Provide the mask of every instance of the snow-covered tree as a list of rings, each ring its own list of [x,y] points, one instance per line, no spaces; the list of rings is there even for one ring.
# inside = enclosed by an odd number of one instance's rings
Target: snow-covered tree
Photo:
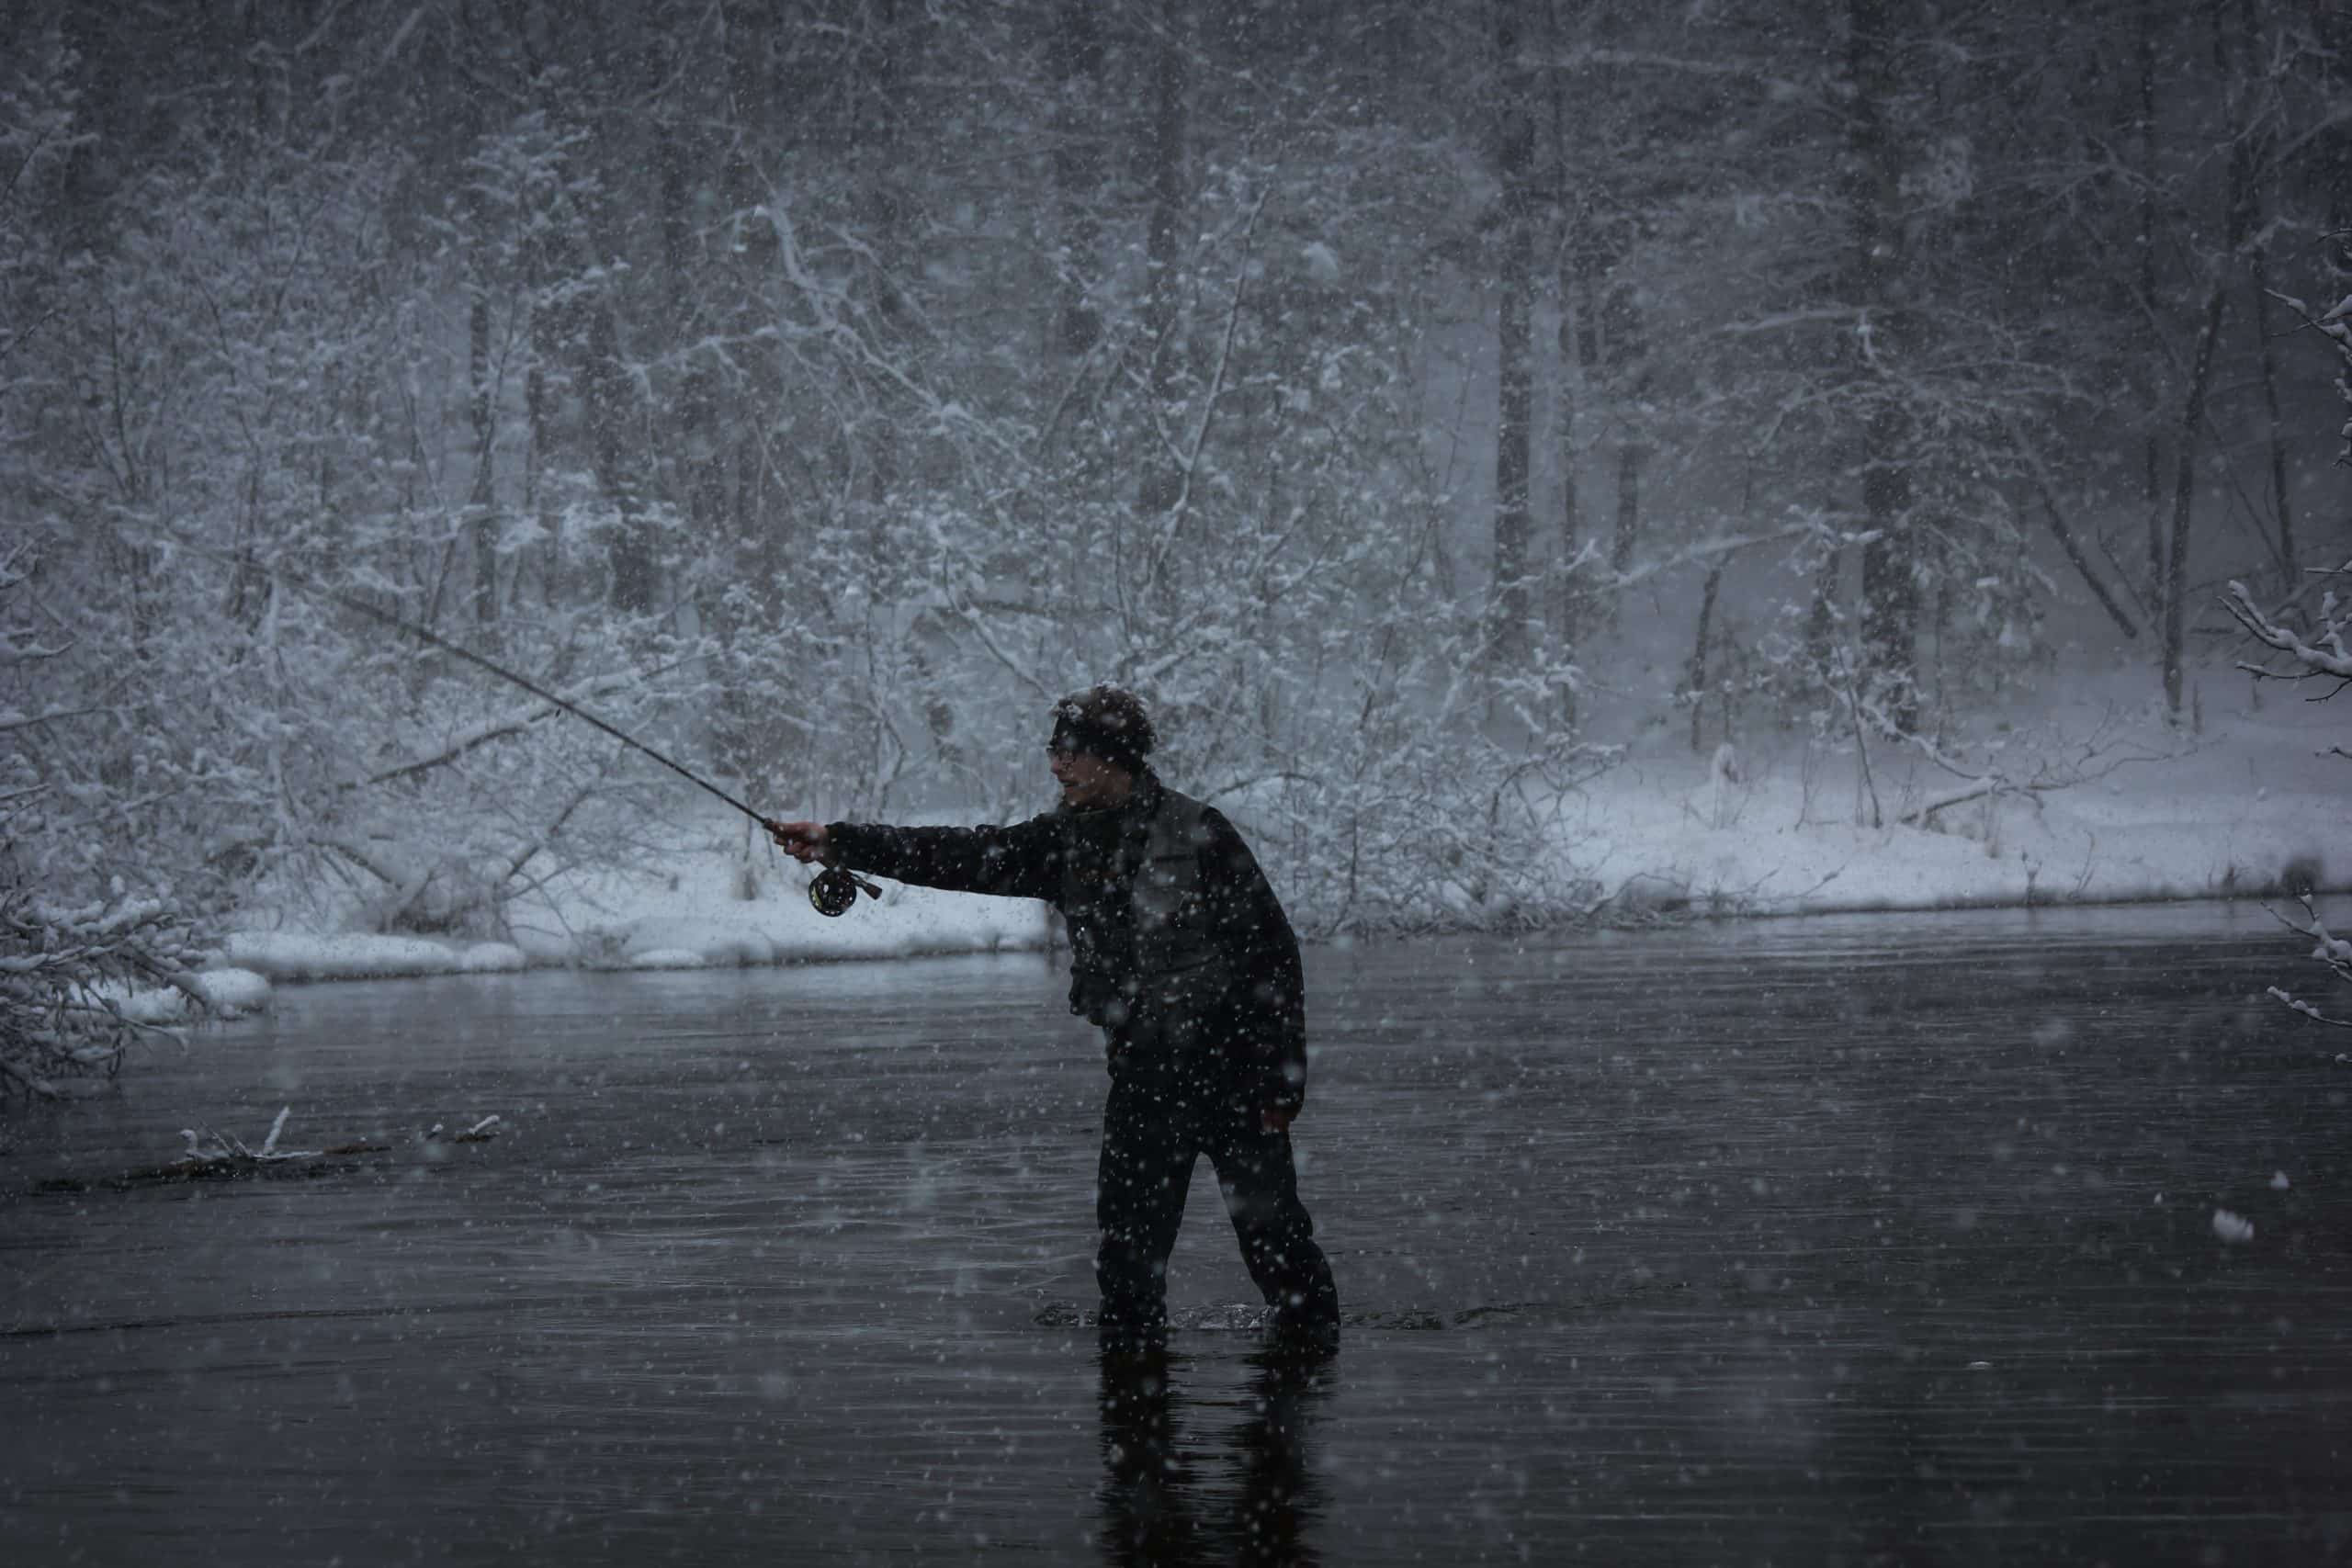
[[[267,7],[47,8],[0,72],[0,513],[37,661],[6,670],[18,854],[85,904],[119,872],[204,914],[288,886],[328,890],[348,916],[399,927],[494,931],[512,900],[562,866],[651,853],[663,810],[602,739],[301,585],[332,590],[475,647],[736,782],[763,807],[850,813],[1014,808],[1035,798],[1037,723],[1050,696],[1097,678],[1131,682],[1161,705],[1185,781],[1261,819],[1309,925],[1532,918],[1581,901],[1542,845],[1545,792],[1591,767],[1589,691],[1630,717],[1811,728],[1847,745],[1923,742],[2040,670],[2086,587],[2119,630],[2155,626],[2165,574],[2147,570],[2148,465],[2191,480],[2189,568],[2321,547],[2251,457],[2302,393],[2292,360],[2229,310],[2194,400],[2196,350],[2224,261],[2321,228],[2340,95],[2319,24],[2272,0],[2192,15],[2121,0],[2050,11],[1947,10],[1911,25],[1857,0],[1773,0],[1757,6],[1306,5],[703,6],[468,6],[435,0],[322,31]]]
[[[2223,604],[2231,615],[2254,641],[2268,651],[2265,661],[2241,664],[2257,680],[2278,680],[2322,688],[2310,701],[2331,700],[2352,684],[2352,597],[2339,590],[2352,589],[2352,558],[2310,574],[2322,586],[2313,605],[2298,581],[2282,602],[2266,602],[2240,580],[2229,582]],[[2338,365],[2336,389],[2347,417],[2342,427],[2338,466],[2352,467],[2352,295],[2316,315],[2301,300],[2281,296],[2281,303],[2330,343]],[[2321,915],[2312,886],[2289,886],[2303,907],[2305,924],[2294,928],[2315,943],[2311,956],[2341,984],[2352,984],[2352,941],[2331,931]],[[2337,1003],[2316,1004],[2276,987],[2271,993],[2300,1012],[2320,1022],[2352,1029],[2352,1012]],[[2352,752],[2340,743],[2328,749],[2330,754],[2352,762]]]

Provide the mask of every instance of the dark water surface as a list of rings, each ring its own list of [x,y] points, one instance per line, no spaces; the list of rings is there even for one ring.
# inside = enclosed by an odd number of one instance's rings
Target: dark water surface
[[[1298,1146],[1351,1320],[1337,1359],[1299,1367],[1232,1324],[1251,1294],[1205,1173],[1174,1267],[1180,1328],[1164,1364],[1102,1358],[1074,1312],[1091,1303],[1091,1184],[1102,1076],[1091,1033],[1059,1011],[1060,978],[1031,956],[676,975],[541,974],[282,989],[277,1011],[152,1058],[96,1103],[9,1113],[0,1183],[0,1562],[2327,1562],[2352,1560],[2352,1073],[2346,1035],[2300,1023],[2261,992],[2316,972],[2261,910],[2190,908],[1803,920],[1644,936],[1383,944],[1309,953],[1317,1077]],[[178,1127],[205,1123],[257,1145],[287,1104],[286,1145],[390,1145],[265,1180],[122,1183],[178,1154]],[[503,1135],[479,1145],[420,1138],[496,1114]],[[2253,1224],[2241,1244],[2216,1235],[2217,1207]]]

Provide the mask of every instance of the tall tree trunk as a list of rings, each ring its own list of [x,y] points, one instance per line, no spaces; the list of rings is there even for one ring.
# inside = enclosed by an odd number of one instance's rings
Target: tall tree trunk
[[[263,463],[258,454],[249,460],[233,532],[235,567],[228,591],[227,608],[230,615],[249,632],[257,631],[266,611],[274,585],[264,560],[263,525]]]
[[[2249,321],[2257,353],[2258,373],[2267,425],[2270,494],[2278,539],[2281,593],[2291,593],[2297,585],[2295,525],[2288,473],[2289,439],[2281,411],[2275,354],[2267,324],[2268,307],[2267,239],[2263,219],[2265,193],[2259,181],[2269,176],[2273,121],[2266,105],[2255,117],[2245,138],[2246,186],[2243,206],[2249,278]],[[2239,0],[2240,53],[2249,73],[2260,67],[2263,58],[2260,28],[2253,0]]]
[[[1576,360],[1581,373],[1580,387],[1592,388],[1603,366],[1601,285],[1604,260],[1594,201],[1589,196],[1575,209],[1576,231],[1569,236],[1563,262],[1563,292],[1573,276]],[[1613,581],[1598,592],[1585,592],[1582,601],[1588,607],[1598,606],[1600,624],[1611,628],[1617,624],[1618,602]]]
[[[2323,254],[2334,298],[2341,298],[2352,277],[2352,132],[2339,127],[2326,133],[2317,161],[2324,200],[2325,243]],[[2320,8],[2313,24],[2321,45],[2321,79],[2332,97],[2340,102],[2352,94],[2352,7],[2335,6]],[[2341,518],[2345,504],[2340,493],[2327,509]],[[2339,452],[2352,457],[2352,432]],[[2288,570],[2298,570],[2292,555],[2288,556]]]
[[[692,316],[692,232],[687,171],[691,155],[674,113],[664,113],[655,130],[660,229],[663,269],[669,284],[667,302],[674,329],[682,329]],[[673,341],[683,333],[673,330]]]
[[[488,299],[478,282],[469,313],[469,361],[470,386],[470,417],[474,439],[474,475],[467,518],[472,555],[472,615],[481,638],[495,649],[499,604],[497,539],[499,530],[495,504],[495,414],[491,353],[492,313]]]
[[[1182,365],[1182,345],[1176,341],[1183,278],[1181,257],[1187,194],[1185,172],[1189,71],[1186,51],[1189,0],[1161,0],[1153,59],[1153,103],[1148,150],[1151,197],[1147,240],[1148,277],[1143,316],[1149,362],[1148,380],[1155,418],[1173,431]],[[1138,492],[1138,512],[1147,519],[1158,519],[1173,508],[1182,491],[1182,477],[1172,453],[1157,448],[1148,457]]]
[[[1559,493],[1549,611],[1552,634],[1560,660],[1571,663],[1578,657],[1581,630],[1578,557],[1581,549],[1580,456],[1577,449],[1577,423],[1581,383],[1575,330],[1577,310],[1574,250],[1583,206],[1569,185],[1571,164],[1566,101],[1566,72],[1555,69],[1549,73],[1555,166],[1559,183],[1557,203],[1562,229],[1555,252],[1558,306],[1555,366],[1555,433]],[[1575,688],[1563,684],[1558,713],[1564,728],[1573,728],[1578,717]],[[1555,52],[1563,52],[1559,0],[1554,0],[1547,11],[1548,39]]]
[[[669,288],[662,318],[671,354],[683,355],[671,415],[669,442],[672,488],[695,550],[722,549],[726,542],[728,465],[717,382],[718,369],[709,352],[696,346],[710,324],[704,302],[707,286],[692,211],[697,193],[694,173],[700,167],[678,107],[665,107],[656,130],[662,264]],[[677,81],[679,62],[665,56],[662,61],[661,81]],[[707,599],[701,609],[707,620],[716,610]]]
[[[1579,461],[1576,429],[1578,389],[1577,369],[1573,358],[1572,309],[1568,268],[1564,257],[1560,272],[1560,321],[1557,335],[1557,378],[1555,406],[1555,440],[1559,473],[1559,493],[1550,615],[1553,636],[1562,660],[1573,661],[1579,652],[1581,599],[1579,556],[1581,548]],[[1564,688],[1561,716],[1564,724],[1572,728],[1577,719],[1574,688]]]
[[[2258,353],[2259,374],[2267,434],[2269,480],[2278,541],[2281,593],[2292,593],[2298,585],[2297,545],[2292,497],[2289,480],[2289,438],[2278,395],[2276,360],[2266,321],[2268,298],[2267,246],[2257,239],[2251,246],[2249,259],[2250,314]]]
[[[1915,537],[1909,513],[1914,494],[1906,454],[1909,421],[1890,392],[1865,424],[1862,502],[1874,536],[1863,545],[1861,557],[1862,643],[1887,724],[1900,733],[1915,733],[1918,721],[1916,638],[1921,608]]]
[[[338,491],[340,479],[336,458],[347,442],[350,418],[345,407],[345,367],[337,359],[329,359],[322,367],[321,404],[329,413],[325,436],[318,444],[314,474],[316,513],[321,525],[311,558],[302,563],[310,570],[322,563],[340,565],[347,543],[348,521]]]
[[[2325,133],[2314,166],[2318,171],[2324,197],[2325,258],[2336,283],[2352,276],[2352,133],[2339,127]],[[2320,8],[2313,23],[2320,45],[2321,82],[2331,98],[2339,102],[2352,93],[2352,7],[2331,6]]]
[[[1833,544],[1826,547],[1810,581],[1803,639],[1807,667],[1827,682],[1837,652],[1839,590],[1842,572],[1842,548]]]
[[[1710,566],[1702,589],[1687,683],[1691,707],[1690,731],[1690,746],[1694,754],[1702,748],[1702,716],[1710,680],[1709,657],[1713,621],[1717,605],[1724,571],[1719,563]]]
[[[266,35],[265,6],[250,3],[242,6],[243,43],[241,52],[247,73],[252,130],[257,139],[267,138],[272,129],[272,69],[278,53]]]
[[[2179,429],[2165,575],[2162,582],[2160,657],[2162,680],[2169,716],[2177,723],[2184,695],[2184,651],[2186,574],[2193,502],[2198,433],[2204,421],[2204,407],[2227,297],[2225,283],[2218,278],[2211,291],[2195,350]]]
[[[1612,570],[1622,575],[1631,568],[1639,532],[1641,483],[1645,451],[1639,441],[1629,438],[1621,443],[1618,453],[1615,520],[1611,554]]]
[[[1495,463],[1496,507],[1494,529],[1491,651],[1506,670],[1524,664],[1531,650],[1529,583],[1532,402],[1531,349],[1533,127],[1519,15],[1521,0],[1495,0],[1498,99],[1496,157],[1500,187],[1498,281],[1498,411]]]
[[[692,407],[692,422],[709,430],[708,450],[695,454],[700,470],[692,487],[710,558],[725,577],[725,590],[710,595],[704,613],[710,634],[720,649],[719,668],[739,676],[741,639],[775,628],[785,616],[779,577],[792,516],[778,479],[774,440],[784,395],[778,355],[768,343],[781,248],[757,154],[777,144],[776,115],[789,96],[779,88],[777,50],[786,22],[781,9],[760,0],[721,0],[718,68],[725,85],[716,196],[725,215],[724,240],[709,260],[709,321],[743,346],[731,355],[726,378],[701,365],[681,398]],[[728,678],[719,684],[709,742],[714,762],[761,788],[791,792],[793,782],[777,774],[780,715],[741,678]]]
[[[1862,548],[1862,648],[1883,717],[1897,732],[1912,733],[1918,724],[1916,639],[1920,604],[1912,517],[1911,424],[1898,383],[1905,334],[1897,293],[1904,254],[1898,207],[1899,162],[1888,117],[1894,85],[1887,0],[1848,0],[1849,67],[1853,94],[1848,122],[1854,254],[1854,301],[1861,326],[1858,389],[1870,412],[1862,422],[1861,502],[1871,536]]]
[[[532,333],[534,361],[526,377],[525,396],[528,440],[522,503],[526,513],[537,516],[544,542],[541,591],[543,607],[553,610],[560,602],[563,545],[561,513],[546,481],[550,428],[545,358],[549,347],[542,337],[539,323],[547,312],[535,309]]]
[[[2198,434],[2206,424],[2206,408],[2233,268],[2249,238],[2253,209],[2253,172],[2248,144],[2245,82],[2233,69],[2229,41],[2219,10],[2213,15],[2216,62],[2225,79],[2230,104],[2221,255],[2216,260],[2183,402],[2160,614],[2161,674],[2169,718],[2179,723],[2185,694],[2185,639],[2187,566],[2193,513]]]
[[[592,468],[599,491],[615,513],[607,545],[608,596],[614,609],[639,615],[652,610],[657,598],[657,562],[643,514],[638,479],[628,453],[628,434],[635,422],[629,378],[621,355],[615,303],[607,299],[590,302],[581,381],[586,413]]]
[[[1103,58],[1096,0],[1059,0],[1046,52],[1056,89],[1053,171],[1061,230],[1054,338],[1060,356],[1073,363],[1087,355],[1100,340],[1102,321],[1093,301],[1092,283],[1100,268],[1100,228],[1094,206],[1100,195],[1101,169],[1097,104]]]
[[[2131,615],[2096,572],[2067,520],[2052,479],[2035,448],[2005,416],[2002,422],[2005,437],[2024,462],[2028,481],[2039,501],[2050,530],[2102,608],[2127,638],[2136,638],[2140,630]]]
[[[2142,0],[2136,11],[2136,63],[2141,186],[2136,248],[2140,297],[2151,319],[2158,319],[2156,228],[2157,224],[2158,162],[2156,122],[2157,27],[2161,0]],[[2143,442],[2143,462],[2147,596],[2144,603],[2161,604],[2165,572],[2160,421],[2152,399]]]
[[[1623,575],[1631,566],[1640,533],[1642,479],[1647,454],[1644,434],[1647,347],[1639,299],[1631,274],[1635,219],[1622,209],[1611,215],[1605,282],[1601,297],[1601,349],[1608,374],[1611,412],[1620,433],[1616,518],[1611,545],[1611,569]]]
[[[763,283],[775,275],[780,246],[774,225],[760,209],[766,197],[752,151],[764,130],[776,90],[771,69],[779,19],[774,9],[757,0],[729,0],[724,8],[729,145],[723,166],[724,193],[736,239],[729,264],[735,331],[745,342],[757,344],[764,325]],[[770,610],[773,579],[786,545],[792,517],[769,442],[781,400],[783,379],[775,352],[756,346],[747,354],[733,423],[731,522],[736,570]]]
[[[873,309],[880,352],[888,355],[902,342],[910,312],[898,280],[898,269],[908,261],[907,205],[898,186],[906,75],[911,29],[901,25],[899,0],[867,0],[858,55],[857,158],[861,192],[860,209],[871,254]],[[899,483],[899,445],[892,414],[903,405],[898,389],[877,379],[875,399],[883,422],[864,445],[868,501],[884,505]]]

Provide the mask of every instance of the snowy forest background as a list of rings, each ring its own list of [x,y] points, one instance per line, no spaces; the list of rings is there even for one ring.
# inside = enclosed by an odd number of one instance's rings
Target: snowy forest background
[[[782,816],[1034,811],[1046,705],[1094,679],[1136,686],[1160,714],[1171,775],[1253,824],[1309,930],[1381,928],[1418,919],[1437,880],[1522,919],[1572,906],[1538,852],[1548,803],[1661,726],[1696,749],[1770,732],[1956,747],[1969,719],[2066,673],[2056,649],[2086,633],[2123,644],[2183,725],[2233,577],[2257,625],[2291,633],[2324,621],[2322,568],[2346,553],[2329,344],[2280,296],[2336,297],[2352,220],[2352,6],[2302,0],[2028,3],[1238,0],[231,1],[125,7],[13,0],[0,19],[0,914],[19,953],[139,933],[158,971],[241,905],[310,897],[383,931],[495,933],[508,902],[565,869],[659,863],[671,780],[557,710],[334,604],[353,594],[568,694]]]

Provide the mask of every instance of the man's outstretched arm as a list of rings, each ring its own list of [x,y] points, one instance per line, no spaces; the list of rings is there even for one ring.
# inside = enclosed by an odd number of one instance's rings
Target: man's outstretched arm
[[[805,863],[822,862],[922,886],[954,891],[1051,899],[1059,892],[1058,839],[1049,817],[1004,827],[925,828],[842,822],[827,824],[801,821],[771,824],[770,833],[782,850]]]

